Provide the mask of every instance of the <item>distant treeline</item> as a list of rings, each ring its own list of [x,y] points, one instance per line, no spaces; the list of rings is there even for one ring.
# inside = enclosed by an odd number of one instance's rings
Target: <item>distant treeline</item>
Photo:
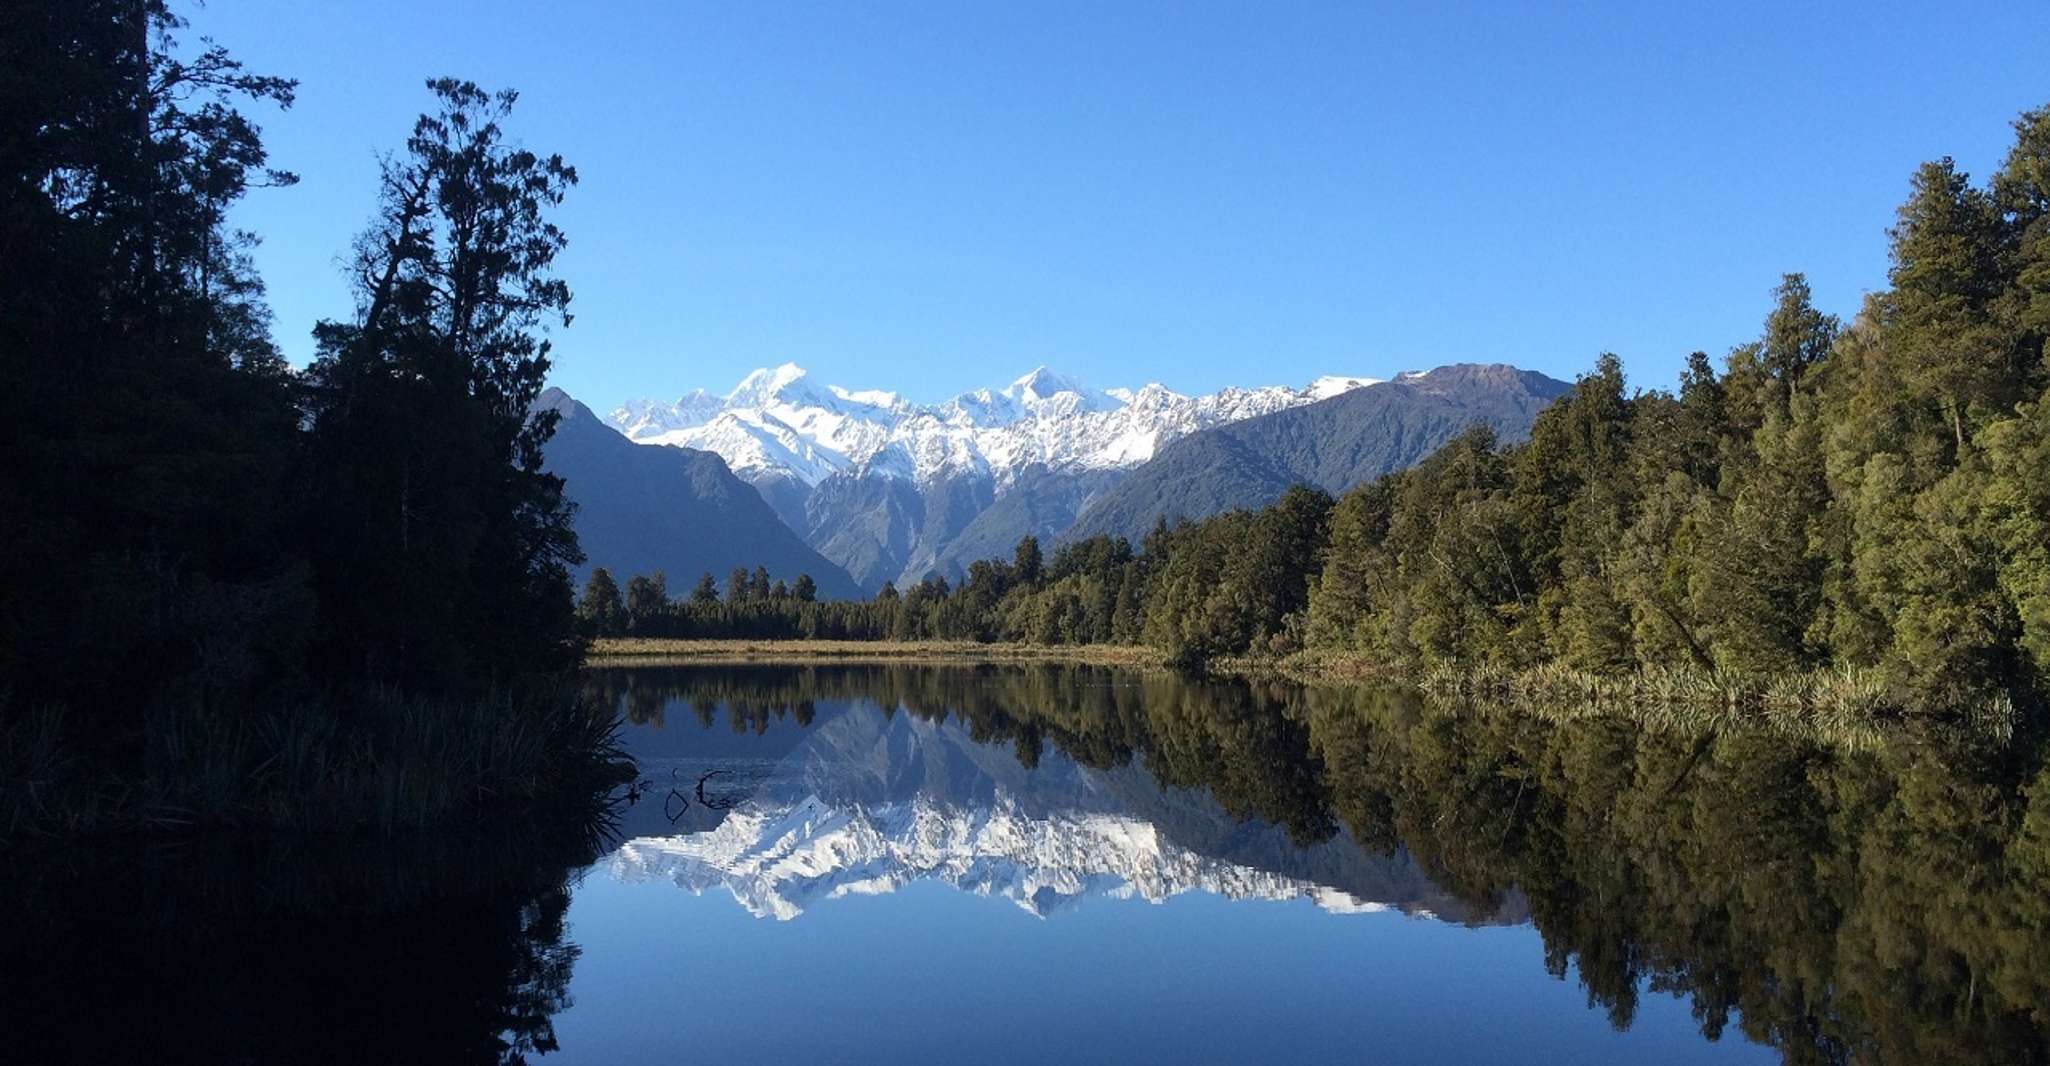
[[[230,209],[249,190],[298,180],[271,165],[247,104],[291,105],[296,82],[250,72],[212,41],[185,48],[174,37],[184,24],[159,0],[7,4],[0,68],[0,392],[10,404],[0,424],[0,786],[0,825],[78,818],[51,805],[58,794],[167,797],[192,821],[191,785],[203,773],[252,795],[291,757],[392,752],[390,729],[433,731],[440,708],[563,681],[580,658],[567,568],[580,560],[560,482],[540,468],[554,416],[528,417],[549,366],[547,327],[568,322],[569,289],[550,270],[566,239],[548,218],[577,176],[562,159],[513,146],[502,126],[516,97],[447,78],[428,83],[432,106],[381,164],[375,211],[343,262],[356,302],[344,317],[311,324],[317,356],[300,372],[281,358],[250,251],[257,237],[230,226]],[[535,782],[562,779],[545,744],[514,759]],[[261,716],[292,716],[294,752],[264,752],[282,742]],[[454,730],[438,750],[449,767],[468,759]],[[471,750],[473,768],[498,757]]]
[[[2050,373],[2050,108],[2022,114],[2011,153],[1988,184],[1976,187],[1947,158],[1921,166],[1891,231],[1892,279],[1848,325],[1816,310],[1800,274],[1783,278],[1759,338],[1730,352],[1721,369],[1695,352],[1674,391],[1626,389],[1621,361],[1608,354],[1535,423],[1529,442],[1504,448],[1484,430],[1470,431],[1417,466],[1333,497],[1299,486],[1271,507],[1155,530],[1140,546],[1102,538],[1058,547],[1049,560],[1029,537],[1010,561],[976,562],[956,586],[936,577],[861,604],[709,596],[608,615],[607,630],[710,636],[1145,642],[1190,663],[1239,653],[1344,652],[1407,668],[1454,664],[1525,668],[1551,663],[1602,674],[1658,665],[1765,674],[1836,666],[1872,669],[1906,691],[1953,696],[2039,678],[2050,662]]]

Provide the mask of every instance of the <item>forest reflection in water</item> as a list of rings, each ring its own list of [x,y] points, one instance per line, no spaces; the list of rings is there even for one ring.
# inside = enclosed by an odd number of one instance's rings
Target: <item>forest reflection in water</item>
[[[1446,706],[1401,689],[1309,688],[1058,665],[651,667],[589,671],[585,696],[621,707],[643,773],[637,794],[560,817],[383,845],[251,838],[156,848],[111,840],[66,854],[9,855],[0,882],[11,925],[0,951],[0,992],[13,1019],[7,1061],[531,1061],[556,1050],[582,1061],[560,1018],[573,1016],[580,931],[564,920],[584,878],[732,876],[704,859],[705,843],[744,819],[803,799],[869,814],[906,795],[983,813],[1008,804],[1072,855],[1086,850],[1058,815],[1076,811],[1152,828],[1175,853],[1170,877],[1075,858],[1073,885],[1040,874],[1009,880],[985,852],[943,870],[956,883],[1046,913],[1122,877],[1142,895],[1198,886],[1228,897],[1299,894],[1327,909],[1389,907],[1469,925],[1531,923],[1552,977],[1579,985],[1616,1028],[1632,1028],[1650,997],[1681,996],[1693,1016],[1691,1040],[1753,1040],[1792,1062],[2021,1062],[2050,1060],[2050,778],[2034,740],[1901,737],[1853,742],[1794,729]],[[734,895],[762,916],[789,917],[827,883],[817,872]],[[867,893],[893,873],[874,863],[859,870]]]
[[[0,904],[7,910],[7,934],[0,938],[0,1002],[8,1019],[0,1060],[15,1063],[520,1063],[555,1049],[554,1018],[566,1005],[577,949],[564,926],[573,876],[611,842],[605,809],[594,806],[545,822],[498,823],[465,832],[372,841],[317,835],[156,841],[105,839],[64,854],[46,850],[10,855],[0,874]]]
[[[1740,1035],[1778,1049],[1787,1062],[2050,1061],[2050,773],[2034,738],[1841,731],[1445,705],[1399,688],[1309,687],[1058,666],[849,666],[757,666],[593,671],[589,683],[600,698],[617,701],[631,721],[751,733],[785,721],[804,727],[831,701],[871,702],[880,713],[959,721],[976,741],[1009,746],[1028,769],[1050,749],[1084,767],[1139,766],[1163,787],[1198,790],[1231,816],[1281,827],[1304,850],[1343,834],[1362,850],[1413,863],[1450,902],[1431,907],[1470,922],[1528,918],[1543,937],[1547,969],[1581,984],[1617,1027],[1628,1027],[1647,991],[1685,996],[1706,1039]]]

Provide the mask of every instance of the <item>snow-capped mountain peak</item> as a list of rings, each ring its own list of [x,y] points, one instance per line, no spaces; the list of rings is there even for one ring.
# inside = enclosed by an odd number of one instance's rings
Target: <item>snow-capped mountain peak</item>
[[[1080,383],[1056,373],[1043,364],[1030,372],[1015,379],[1005,391],[1007,395],[1029,404],[1043,402],[1062,393],[1082,394],[1084,390]]]
[[[746,375],[725,397],[729,405],[740,406],[757,406],[773,396],[780,387],[803,378],[808,372],[791,361],[772,368],[759,368]]]
[[[891,893],[914,881],[935,880],[981,896],[1006,899],[1031,914],[1044,918],[1093,895],[1161,902],[1189,891],[1201,891],[1231,899],[1307,900],[1330,913],[1370,913],[1390,909],[1387,903],[1359,898],[1338,888],[1198,854],[1173,842],[1147,821],[1105,812],[1073,811],[1029,813],[1000,791],[991,806],[979,808],[942,803],[921,795],[907,802],[835,807],[812,795],[788,806],[748,803],[707,833],[629,840],[610,858],[610,876],[629,882],[665,880],[694,893],[723,887],[754,917],[790,921],[819,901]]]
[[[1379,379],[1336,375],[1326,375],[1317,378],[1310,385],[1308,390],[1317,400],[1326,399],[1354,389],[1379,383]]]
[[[1307,386],[1230,387],[1208,395],[1187,396],[1152,382],[1138,389],[1098,390],[1041,365],[1001,389],[976,389],[935,405],[912,404],[893,391],[820,386],[796,363],[753,371],[721,399],[696,389],[672,403],[634,400],[613,411],[608,421],[636,442],[685,446],[716,452],[741,476],[756,483],[792,479],[810,487],[837,473],[909,477],[922,485],[944,476],[989,475],[1001,490],[1026,467],[1036,464],[1055,469],[1122,469],[1147,461],[1163,444],[1200,429],[1315,401],[1376,382],[1370,378],[1326,375]]]
[[[758,409],[781,405],[800,406],[830,403],[833,398],[830,390],[822,391],[812,387],[805,369],[793,362],[786,362],[776,367],[758,369],[750,373],[725,396],[725,409]]]

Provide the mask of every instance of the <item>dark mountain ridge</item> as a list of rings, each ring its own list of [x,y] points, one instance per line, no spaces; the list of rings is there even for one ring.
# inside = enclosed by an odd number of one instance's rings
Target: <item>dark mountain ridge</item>
[[[1171,523],[1271,503],[1293,484],[1307,483],[1334,493],[1416,463],[1474,424],[1487,424],[1506,442],[1525,439],[1539,411],[1572,388],[1569,383],[1503,364],[1455,364],[1346,392],[1325,400],[1199,431],[1173,442],[1091,503],[1061,537],[1069,541],[1099,534],[1126,536],[1136,542],[1162,517]]]
[[[631,575],[664,572],[672,595],[684,594],[700,573],[709,572],[722,581],[733,567],[765,567],[773,579],[792,581],[802,573],[814,578],[820,598],[852,598],[865,594],[844,570],[815,551],[784,523],[756,489],[737,478],[717,454],[686,448],[635,444],[603,422],[586,406],[553,387],[538,399],[536,407],[562,412],[556,433],[543,449],[546,469],[564,478],[566,495],[576,504],[575,527],[587,559],[574,575],[579,583],[595,567],[605,567],[622,582]]]

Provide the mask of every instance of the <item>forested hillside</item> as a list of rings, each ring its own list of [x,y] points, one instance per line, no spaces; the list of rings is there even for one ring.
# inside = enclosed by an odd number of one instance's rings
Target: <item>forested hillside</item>
[[[1455,364],[1346,392],[1326,400],[1204,430],[1175,441],[1091,503],[1062,536],[1067,541],[1103,534],[1138,539],[1162,517],[1172,523],[1275,502],[1292,484],[1306,484],[1335,492],[1414,464],[1472,425],[1487,425],[1508,441],[1523,439],[1537,413],[1569,388],[1564,382],[1504,365]]]
[[[1170,527],[1160,523],[1139,545],[1104,535],[1066,545],[1045,560],[1035,539],[1020,544],[1013,560],[976,563],[957,587],[932,580],[873,604],[792,607],[790,624],[755,616],[753,636],[805,630],[845,635],[1145,643],[1190,661],[1243,652],[1329,651],[1414,669],[1449,664],[1520,669],[1551,663],[1595,674],[1674,666],[1764,675],[1852,667],[1901,690],[1954,695],[2034,681],[2050,664],[2050,374],[2050,108],[2021,115],[2011,153],[1990,181],[1976,185],[1947,158],[1920,167],[1891,229],[1891,287],[1871,295],[1850,323],[1816,310],[1800,274],[1780,280],[1758,337],[1716,362],[1695,352],[1675,389],[1632,390],[1610,354],[1537,418],[1527,442],[1507,446],[1483,426],[1470,429],[1417,466],[1332,495],[1297,485],[1272,506]],[[695,634],[720,627],[685,610],[661,625]]]

